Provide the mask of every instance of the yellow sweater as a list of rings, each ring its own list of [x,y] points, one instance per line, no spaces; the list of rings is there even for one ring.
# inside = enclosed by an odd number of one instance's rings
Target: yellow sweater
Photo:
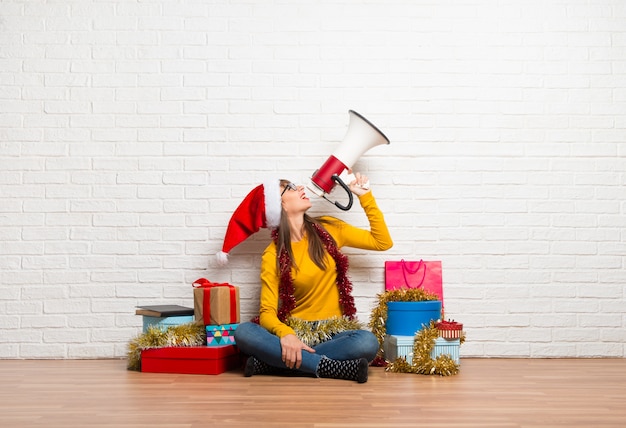
[[[321,270],[310,258],[308,252],[308,240],[305,236],[301,241],[291,243],[295,263],[298,269],[291,269],[295,292],[296,305],[290,316],[308,321],[323,320],[342,316],[336,279],[336,265],[332,257],[326,252],[325,259],[327,269]],[[332,223],[323,223],[324,227],[336,241],[339,248],[345,246],[369,250],[383,251],[392,247],[393,243],[382,213],[378,207],[371,191],[358,198],[370,222],[370,231],[356,228],[341,220],[329,217],[325,217]],[[260,324],[270,332],[281,338],[289,334],[294,334],[293,329],[278,320],[279,290],[280,281],[276,266],[276,246],[273,241],[263,253],[261,267]]]

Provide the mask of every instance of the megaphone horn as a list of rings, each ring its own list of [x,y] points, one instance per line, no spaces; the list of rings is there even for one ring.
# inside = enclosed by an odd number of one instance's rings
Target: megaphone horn
[[[376,146],[390,143],[389,139],[374,125],[364,117],[353,110],[349,110],[350,119],[348,129],[344,139],[322,166],[312,175],[310,183],[307,187],[318,196],[323,198],[334,204],[339,208],[346,211],[350,209],[353,202],[353,198],[349,188],[339,177],[342,172],[350,169],[365,152]],[[348,193],[349,203],[345,206],[337,202],[330,201],[327,196],[334,188],[337,183]]]

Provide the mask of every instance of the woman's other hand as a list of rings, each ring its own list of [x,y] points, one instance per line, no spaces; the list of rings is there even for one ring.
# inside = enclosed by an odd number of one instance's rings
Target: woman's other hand
[[[303,343],[297,336],[291,334],[283,337],[280,340],[282,351],[282,359],[288,369],[299,369],[302,362],[302,350],[313,353],[315,353],[315,350]]]
[[[360,196],[370,191],[369,185],[369,181],[368,177],[358,172],[354,173],[355,179],[350,182],[349,185],[351,192],[358,196]],[[349,170],[349,173],[352,174],[352,170]]]

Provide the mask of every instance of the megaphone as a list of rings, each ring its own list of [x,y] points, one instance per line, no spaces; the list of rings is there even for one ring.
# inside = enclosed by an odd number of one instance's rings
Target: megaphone
[[[347,184],[339,177],[343,171],[349,170],[364,153],[376,146],[390,143],[389,139],[374,125],[364,117],[353,110],[349,110],[350,121],[347,132],[343,140],[331,155],[319,169],[315,171],[307,188],[315,194],[329,201],[342,210],[346,211],[351,208],[353,201],[353,196]],[[349,203],[345,206],[336,201],[332,201],[326,196],[332,191],[337,183],[348,193]]]

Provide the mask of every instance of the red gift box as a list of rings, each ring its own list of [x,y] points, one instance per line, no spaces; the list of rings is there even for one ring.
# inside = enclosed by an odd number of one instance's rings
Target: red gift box
[[[463,328],[463,324],[452,321],[444,321],[446,320],[435,323],[435,326],[438,330],[440,338],[441,337],[448,340],[455,339],[459,339],[461,336]]]
[[[141,355],[141,372],[188,374],[195,374],[216,375],[237,368],[241,366],[241,359],[238,348],[234,345],[226,345],[211,347],[204,346],[182,347],[168,347],[142,350]]]

